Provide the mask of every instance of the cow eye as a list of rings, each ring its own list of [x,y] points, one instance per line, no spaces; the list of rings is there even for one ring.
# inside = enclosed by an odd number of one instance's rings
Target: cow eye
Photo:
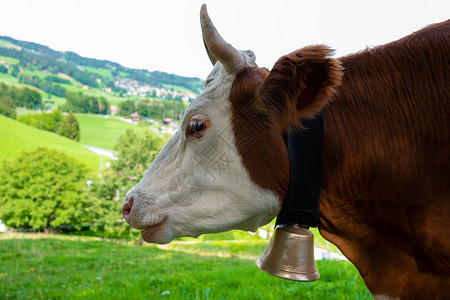
[[[206,127],[205,123],[202,121],[198,120],[194,120],[189,122],[188,127],[187,134],[192,135],[203,131]]]

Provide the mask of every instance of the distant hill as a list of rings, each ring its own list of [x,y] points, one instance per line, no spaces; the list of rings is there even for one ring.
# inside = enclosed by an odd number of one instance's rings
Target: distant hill
[[[80,82],[91,87],[104,89],[108,88],[117,91],[121,88],[117,86],[117,80],[123,79],[136,81],[143,85],[147,85],[152,87],[161,88],[168,86],[175,91],[179,86],[182,93],[187,90],[197,94],[201,93],[203,87],[202,82],[199,78],[185,77],[173,74],[157,71],[150,72],[146,70],[128,68],[114,62],[83,57],[73,52],[68,51],[64,52],[54,50],[46,46],[31,42],[17,40],[13,38],[5,36],[0,36],[0,56],[4,57],[17,59],[19,62],[18,66],[21,68],[43,70],[55,74],[63,73]],[[18,69],[15,74],[17,77]]]
[[[0,115],[0,141],[0,163],[6,159],[12,159],[18,156],[23,151],[29,151],[39,147],[45,147],[66,152],[66,154],[83,163],[93,171],[97,171],[100,165],[100,157],[90,151],[81,144],[53,133],[38,129],[7,117]]]

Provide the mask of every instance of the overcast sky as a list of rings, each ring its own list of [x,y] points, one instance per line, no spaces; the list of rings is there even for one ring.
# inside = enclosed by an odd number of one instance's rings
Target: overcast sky
[[[336,55],[340,56],[372,46],[390,42],[432,23],[441,22],[450,18],[450,0],[430,0],[424,1],[406,0],[341,1],[335,0],[285,1],[281,0],[263,1],[229,0],[225,1],[192,0],[125,0],[0,0],[0,35],[10,36],[16,39],[36,42],[60,51],[72,51],[83,56],[114,61],[127,67],[163,71],[180,75],[205,78],[212,68],[203,47],[199,18],[199,11],[202,4],[207,3],[210,16],[224,39],[239,49],[255,51],[258,65],[270,68],[280,56],[309,44],[326,44],[337,50]]]

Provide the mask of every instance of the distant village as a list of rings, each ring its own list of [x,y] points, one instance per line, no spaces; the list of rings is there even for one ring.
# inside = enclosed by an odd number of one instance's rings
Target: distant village
[[[155,97],[163,99],[171,100],[172,99],[180,101],[189,102],[195,99],[196,95],[192,92],[188,92],[184,93],[178,92],[172,89],[159,88],[153,87],[147,84],[143,84],[135,80],[127,78],[118,78],[115,82],[115,86],[122,89],[126,90],[128,95],[138,96],[145,97]],[[104,90],[110,93],[112,92],[110,88]]]

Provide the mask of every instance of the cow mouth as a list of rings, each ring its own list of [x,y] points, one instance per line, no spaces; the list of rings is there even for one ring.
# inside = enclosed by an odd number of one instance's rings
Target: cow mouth
[[[155,240],[155,237],[166,222],[168,218],[167,215],[165,218],[158,223],[150,226],[145,229],[146,230],[141,231],[141,236],[144,241],[149,243]]]

